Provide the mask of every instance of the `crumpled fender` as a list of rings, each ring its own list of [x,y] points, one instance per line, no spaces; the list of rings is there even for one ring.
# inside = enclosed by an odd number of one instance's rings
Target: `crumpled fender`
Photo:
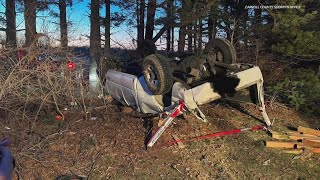
[[[152,95],[151,91],[148,88],[143,77],[143,76],[139,78],[133,75],[113,70],[109,70],[106,75],[106,87],[109,94],[115,99],[125,105],[130,106],[134,108],[138,111],[144,113],[150,113],[154,114],[163,112],[163,107],[157,100],[159,97]]]

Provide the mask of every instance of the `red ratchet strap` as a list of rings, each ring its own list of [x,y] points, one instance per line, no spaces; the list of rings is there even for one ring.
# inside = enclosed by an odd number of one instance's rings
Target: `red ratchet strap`
[[[169,111],[169,116],[166,118],[165,119],[162,124],[156,131],[151,138],[147,145],[148,147],[152,147],[162,134],[166,129],[178,115],[182,113],[183,109],[185,106],[184,101],[180,100],[178,105],[170,112]]]
[[[179,108],[174,111],[170,116],[170,117],[174,118],[179,115],[182,111],[185,105],[183,101],[181,99],[179,102],[180,107],[179,105]]]
[[[209,139],[215,137],[228,136],[226,135],[238,134],[242,132],[251,130],[252,131],[265,130],[266,128],[266,127],[262,125],[258,125],[251,128],[238,129],[226,131],[210,134],[205,135],[191,138],[189,139],[178,140],[172,141],[169,142],[164,144],[164,146],[170,146],[179,142],[196,141],[198,141],[204,139]]]

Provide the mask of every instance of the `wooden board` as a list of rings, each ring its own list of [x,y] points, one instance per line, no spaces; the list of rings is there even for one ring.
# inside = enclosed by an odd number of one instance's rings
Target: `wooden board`
[[[320,153],[320,148],[316,148],[312,149],[312,152],[315,153]]]
[[[320,131],[318,130],[313,129],[300,126],[298,127],[298,131],[304,134],[308,134],[318,136],[320,136]]]
[[[318,148],[320,148],[320,142],[318,141],[316,141],[304,139],[303,138],[302,143],[305,147],[306,146]]]
[[[303,149],[289,149],[287,150],[283,150],[284,153],[295,154],[297,155],[303,153]]]
[[[179,142],[180,140],[177,135],[172,135],[172,136],[175,141],[179,141],[177,143],[179,148],[185,148],[185,145],[181,142]]]
[[[283,152],[293,154],[300,154],[305,150],[301,149],[286,149],[288,150],[283,150]],[[320,153],[320,148],[312,148],[314,149],[310,149],[312,153]]]
[[[278,148],[291,149],[291,148],[296,149],[300,149],[304,147],[305,146],[301,143],[297,142],[289,142],[273,141],[266,141],[266,147],[274,148]]]
[[[303,132],[295,131],[287,131],[283,134],[292,135],[301,135],[313,137],[316,137],[316,135],[308,134],[304,134]]]
[[[272,132],[272,138],[282,140],[282,139],[285,140],[300,140],[304,139],[313,140],[320,140],[320,137],[306,134],[285,134],[274,132]]]
[[[310,149],[304,149],[302,153],[294,157],[293,159],[302,159],[303,160],[311,156],[313,153]]]

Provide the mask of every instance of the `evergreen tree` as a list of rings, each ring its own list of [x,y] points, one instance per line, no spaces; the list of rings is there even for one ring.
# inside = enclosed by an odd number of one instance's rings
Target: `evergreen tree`
[[[283,9],[271,12],[271,14],[274,20],[274,25],[272,31],[272,37],[270,42],[272,45],[272,49],[273,51],[285,56],[297,56],[303,58],[314,58],[319,57],[320,53],[320,36],[319,17],[320,3],[315,3],[315,1],[310,0],[300,4],[298,0],[286,0],[285,5],[298,6],[301,6],[301,9]],[[278,5],[284,5],[279,3]]]

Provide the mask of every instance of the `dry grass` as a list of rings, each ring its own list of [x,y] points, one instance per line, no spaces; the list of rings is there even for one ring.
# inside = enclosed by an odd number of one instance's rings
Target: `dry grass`
[[[69,106],[71,102],[76,102],[80,107],[85,108],[84,100],[87,89],[87,85],[82,73],[82,63],[77,62],[75,71],[71,71],[67,69],[67,59],[73,56],[66,52],[59,50],[46,48],[41,50],[41,48],[37,51],[29,51],[27,55],[20,60],[16,57],[17,51],[13,50],[2,50],[0,61],[0,108],[5,116],[10,116],[10,118],[26,119],[32,122],[31,123],[30,130],[32,131],[36,120],[44,113],[56,113],[54,114],[64,116],[61,109]],[[35,58],[40,54],[51,54],[58,55],[65,54],[66,58],[61,60],[61,64],[54,64],[50,56],[46,56],[40,64]]]
[[[60,116],[65,120],[65,108],[72,109],[76,103],[78,111],[87,119],[87,104],[88,81],[83,75],[83,62],[77,62],[74,71],[68,70],[67,65],[67,60],[76,58],[71,53],[59,49],[45,47],[47,48],[25,49],[28,53],[20,61],[17,55],[17,50],[13,49],[0,49],[0,56],[0,137],[7,137],[12,140],[13,145],[12,149],[16,159],[16,174],[21,178],[26,173],[22,171],[26,168],[24,162],[28,159],[40,163],[46,163],[48,160],[42,160],[41,153],[47,147],[49,142],[54,142],[56,137],[59,133],[64,132],[68,125],[67,121],[57,121],[54,116]],[[56,64],[49,58],[53,56],[66,57],[61,59],[61,63]],[[40,54],[46,55],[41,63],[35,59]]]

